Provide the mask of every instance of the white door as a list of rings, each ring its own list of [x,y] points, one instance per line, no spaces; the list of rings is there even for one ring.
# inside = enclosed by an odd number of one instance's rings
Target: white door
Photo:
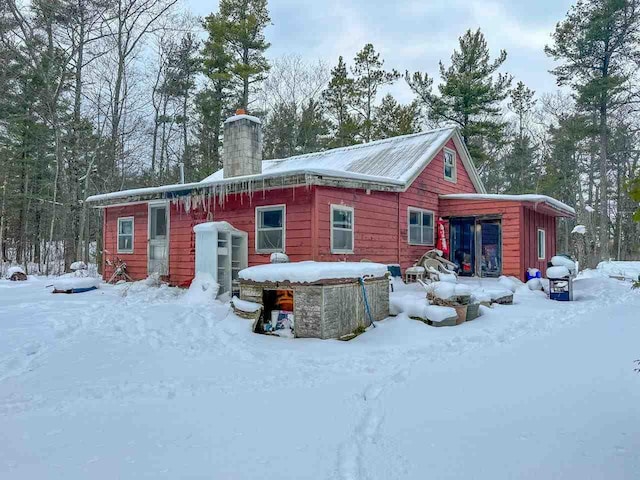
[[[168,209],[166,204],[149,204],[149,225],[148,248],[148,274],[158,273],[161,275],[168,275],[168,255],[169,237],[168,214]]]

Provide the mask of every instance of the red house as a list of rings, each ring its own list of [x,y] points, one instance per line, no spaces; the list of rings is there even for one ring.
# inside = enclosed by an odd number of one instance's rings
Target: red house
[[[352,146],[277,160],[261,160],[262,137],[260,119],[240,113],[225,122],[223,168],[200,182],[130,190],[92,196],[86,200],[104,210],[104,259],[119,258],[126,262],[129,276],[139,280],[157,271],[171,284],[187,286],[194,277],[196,245],[193,226],[206,221],[225,221],[247,238],[248,250],[245,254],[249,265],[268,263],[272,252],[285,252],[292,261],[357,261],[364,259],[409,267],[437,242],[437,220],[443,218],[450,249],[450,259],[458,264],[463,275],[496,276],[503,274],[524,278],[527,267],[536,267],[545,272],[547,262],[556,252],[556,218],[574,216],[573,209],[554,199],[540,195],[491,195],[487,194],[457,128],[444,128]],[[102,274],[108,279],[114,270],[105,263]]]

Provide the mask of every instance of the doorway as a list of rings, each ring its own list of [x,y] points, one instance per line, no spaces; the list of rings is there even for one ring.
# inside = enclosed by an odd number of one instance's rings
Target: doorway
[[[450,221],[450,241],[452,256],[452,260],[458,267],[460,276],[468,276],[498,277],[502,272],[502,242],[501,219],[497,218],[467,217],[452,217]]]
[[[148,252],[148,271],[149,275],[156,273],[162,276],[168,275],[168,251],[169,241],[168,210],[166,202],[161,204],[150,204],[148,213],[149,223]]]

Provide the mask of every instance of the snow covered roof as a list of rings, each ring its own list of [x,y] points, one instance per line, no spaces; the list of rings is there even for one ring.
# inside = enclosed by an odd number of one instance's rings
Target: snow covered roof
[[[262,165],[262,175],[286,174],[303,172],[338,176],[346,178],[372,180],[384,183],[406,186],[418,175],[450,138],[460,141],[456,127],[447,127],[438,129],[380,140],[367,143],[274,160],[263,160]],[[462,156],[467,170],[472,171],[472,179],[480,192],[484,190],[466,150]],[[202,180],[203,184],[224,180],[222,169]]]
[[[239,272],[239,278],[259,282],[281,282],[308,283],[331,279],[345,279],[365,277],[381,277],[387,274],[387,266],[383,264],[364,262],[326,262],[305,261],[301,262],[272,264],[255,266],[244,269]]]
[[[487,200],[496,201],[513,201],[522,202],[543,203],[551,207],[556,210],[571,216],[575,216],[575,209],[567,205],[560,201],[546,195],[532,194],[511,195],[505,194],[474,194],[467,193],[463,194],[448,194],[440,195],[440,198],[445,199]]]
[[[455,144],[461,160],[478,192],[486,192],[457,128],[453,127],[446,127],[433,130],[313,153],[275,160],[263,160],[261,174],[224,178],[222,169],[199,182],[133,189],[90,196],[86,201],[92,203],[111,202],[117,199],[129,199],[145,196],[159,196],[170,197],[174,194],[188,193],[193,190],[208,189],[212,191],[227,191],[231,185],[241,185],[250,191],[254,186],[259,187],[261,181],[264,189],[268,181],[285,183],[284,178],[292,179],[296,182],[317,183],[331,179],[339,186],[341,182],[349,181],[370,183],[372,188],[379,188],[396,191],[406,189],[451,138]]]

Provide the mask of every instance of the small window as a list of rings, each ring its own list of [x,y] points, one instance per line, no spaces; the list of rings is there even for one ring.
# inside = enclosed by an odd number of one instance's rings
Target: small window
[[[434,216],[433,212],[416,208],[409,208],[408,214],[409,244],[416,245],[434,245]]]
[[[546,233],[544,229],[537,229],[537,254],[539,260],[544,260],[546,257]]]
[[[452,150],[444,148],[444,178],[455,183],[457,178],[456,165],[456,153]]]
[[[260,207],[256,208],[256,252],[263,253],[284,252],[285,244],[285,205],[278,206]]]
[[[337,205],[331,205],[331,253],[353,253],[354,247],[354,211],[352,207],[341,206]]]
[[[134,217],[126,217],[124,218],[118,218],[117,253],[133,253],[134,237]]]

